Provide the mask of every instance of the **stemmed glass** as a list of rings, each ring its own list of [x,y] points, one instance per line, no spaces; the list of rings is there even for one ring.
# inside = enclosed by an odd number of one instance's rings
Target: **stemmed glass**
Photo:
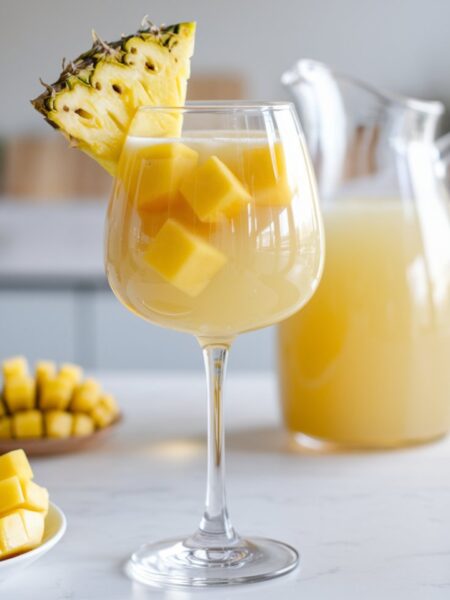
[[[290,546],[267,538],[241,538],[231,524],[226,507],[224,473],[225,469],[222,394],[228,351],[237,334],[274,324],[295,313],[310,299],[320,280],[324,255],[323,233],[314,179],[299,123],[291,103],[266,103],[206,102],[177,107],[144,107],[136,112],[123,150],[108,211],[106,231],[106,265],[108,280],[116,296],[128,309],[150,322],[196,335],[203,352],[208,388],[208,434],[206,506],[198,528],[194,535],[148,544],[135,551],[125,567],[129,576],[143,583],[202,586],[257,581],[285,574],[298,565],[298,553]]]

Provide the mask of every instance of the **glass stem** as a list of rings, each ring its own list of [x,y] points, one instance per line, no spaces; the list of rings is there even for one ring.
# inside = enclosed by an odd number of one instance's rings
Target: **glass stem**
[[[229,349],[229,344],[208,344],[203,347],[203,353],[206,372],[208,391],[208,431],[207,454],[207,484],[205,510],[197,534],[193,537],[202,545],[212,547],[221,547],[236,543],[239,539],[232,526],[228,514],[226,504],[225,477],[225,455],[223,417],[223,386]]]

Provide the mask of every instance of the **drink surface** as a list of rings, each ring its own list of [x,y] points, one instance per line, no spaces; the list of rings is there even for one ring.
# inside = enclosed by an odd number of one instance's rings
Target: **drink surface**
[[[450,352],[450,305],[448,292],[434,282],[417,215],[405,208],[400,200],[353,200],[338,203],[324,214],[327,254],[323,278],[315,295],[304,309],[280,326],[280,370],[285,421],[291,431],[344,444],[389,445],[435,437],[447,431],[450,425],[450,371],[448,367]]]
[[[244,331],[266,326],[285,318],[297,310],[310,298],[318,283],[322,264],[321,227],[307,163],[302,164],[300,141],[293,139],[291,144],[269,143],[263,135],[235,132],[193,132],[181,139],[154,139],[130,137],[123,151],[117,181],[110,204],[106,256],[108,278],[115,293],[130,310],[156,324],[192,333],[203,338],[226,339]]]

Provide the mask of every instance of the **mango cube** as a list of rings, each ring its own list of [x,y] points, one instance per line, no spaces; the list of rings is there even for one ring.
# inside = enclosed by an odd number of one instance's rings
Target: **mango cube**
[[[168,219],[150,245],[145,255],[145,259],[149,265],[155,269],[162,277],[176,288],[192,297],[196,297],[207,287],[211,280],[224,265],[227,260],[225,255],[198,236],[192,233],[185,227],[173,219]]]
[[[195,169],[183,182],[179,189],[200,220],[204,222],[219,222],[224,216],[232,217],[239,213],[243,206],[251,201],[251,197],[240,181],[228,167],[216,156],[211,156],[205,163]]]
[[[130,199],[138,209],[149,210],[160,210],[177,201],[180,182],[197,164],[199,155],[196,151],[181,143],[165,143],[149,145],[136,150],[137,156],[133,156],[132,172],[126,177],[125,183],[129,189]]]
[[[72,432],[72,436],[79,437],[89,435],[93,433],[95,429],[94,421],[90,416],[84,413],[73,413]]]
[[[284,152],[280,143],[277,143],[272,146],[266,145],[258,145],[244,149],[242,156],[244,175],[244,180],[248,184],[248,188],[255,200],[256,204],[268,206],[285,206],[291,203],[293,194],[290,189],[288,181],[286,164]]]
[[[33,479],[33,473],[31,467],[24,451],[21,449],[19,450],[15,450],[0,456],[0,480],[8,478],[16,475],[21,479]]]
[[[17,512],[15,512],[0,518],[0,559],[4,559],[20,552],[25,547],[29,540],[25,525],[21,515]]]
[[[103,428],[109,425],[116,419],[119,414],[119,408],[117,402],[113,396],[108,394],[103,394],[100,398],[99,402],[92,412],[91,411],[91,416],[96,426],[100,428]]]
[[[13,476],[0,481],[0,515],[4,515],[12,510],[23,506],[25,501],[19,478],[17,476]]]
[[[35,404],[35,395],[36,388],[34,379],[28,376],[14,376],[5,380],[4,393],[4,398],[10,412],[13,413],[20,410],[32,409]]]
[[[2,362],[2,368],[3,374],[5,381],[10,378],[21,377],[26,377],[28,374],[28,365],[25,357],[21,356],[13,357]]]
[[[35,377],[38,388],[41,389],[44,383],[50,379],[55,377],[56,373],[56,366],[54,362],[50,361],[40,361],[36,363],[35,373]]]
[[[42,412],[38,410],[30,410],[14,414],[12,418],[12,429],[14,437],[19,439],[24,438],[38,438],[43,436],[43,419]]]
[[[77,365],[70,363],[65,363],[61,365],[58,375],[62,378],[65,378],[71,382],[73,386],[77,385],[81,380],[83,375],[83,371],[81,367]]]
[[[48,491],[31,480],[27,479],[21,479],[15,475],[11,477],[0,481],[0,516],[18,508],[24,508],[28,510],[32,510],[45,513],[48,511],[49,502]]]
[[[71,413],[57,410],[52,410],[44,414],[46,431],[47,436],[51,438],[65,438],[70,437],[72,429],[72,422],[73,418]]]
[[[41,390],[39,404],[42,410],[56,409],[63,410],[67,408],[71,401],[74,388],[73,380],[69,377],[59,374],[59,375],[44,382]]]
[[[21,549],[21,551],[27,551],[37,547],[42,542],[43,534],[44,534],[45,518],[44,514],[37,512],[24,509],[20,509],[16,512],[21,517],[28,540]]]
[[[89,413],[95,406],[99,400],[101,388],[98,382],[93,379],[87,379],[75,390],[70,408],[73,411]]]
[[[10,417],[6,416],[0,418],[0,439],[10,439],[12,436],[12,421]]]

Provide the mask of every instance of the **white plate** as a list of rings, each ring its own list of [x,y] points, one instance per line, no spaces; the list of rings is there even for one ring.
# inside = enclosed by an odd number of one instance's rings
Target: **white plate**
[[[23,554],[4,560],[0,560],[0,583],[13,576],[32,563],[43,556],[57,544],[63,536],[66,530],[66,518],[62,511],[54,504],[50,502],[49,511],[46,517],[44,535],[43,540],[40,546]]]

